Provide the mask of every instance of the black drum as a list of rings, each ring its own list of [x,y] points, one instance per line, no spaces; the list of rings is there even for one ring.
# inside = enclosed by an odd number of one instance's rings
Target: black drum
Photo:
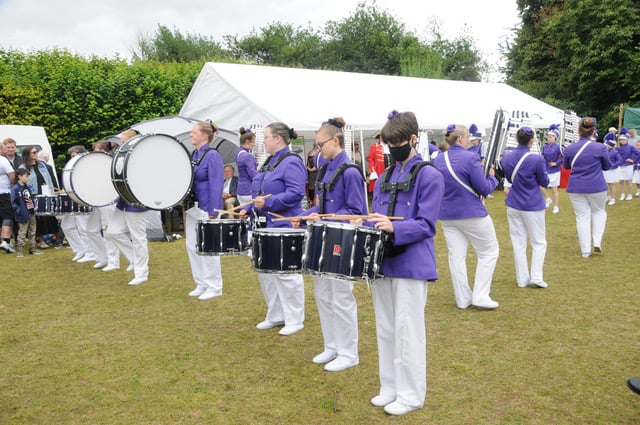
[[[36,215],[42,216],[71,215],[87,214],[92,211],[92,207],[76,203],[68,194],[54,194],[50,195],[37,195],[35,198],[35,207]]]
[[[221,256],[224,255],[237,255],[244,254],[249,247],[247,227],[245,220],[233,219],[209,219],[205,220],[200,220],[197,225],[197,245],[196,250],[199,255]]]
[[[137,207],[158,210],[168,209],[182,202],[189,192],[193,181],[193,169],[188,151],[177,139],[171,136],[162,134],[137,135],[121,145],[113,159],[111,169],[111,179],[119,196],[129,204]]]
[[[34,209],[35,207],[35,214],[39,216],[45,216],[56,215],[57,195],[36,195]]]
[[[384,255],[384,242],[386,237],[383,231],[374,228],[334,222],[309,222],[307,229],[303,262],[303,270],[311,274],[324,275],[336,278],[349,280],[362,279],[373,279],[380,276]]]
[[[302,258],[305,234],[305,230],[301,229],[281,228],[261,228],[252,230],[252,253],[254,270],[258,272],[269,273],[300,273],[302,268]]]

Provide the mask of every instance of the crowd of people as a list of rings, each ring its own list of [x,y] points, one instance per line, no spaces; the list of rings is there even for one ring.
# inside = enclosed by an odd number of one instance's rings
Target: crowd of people
[[[500,252],[494,224],[483,202],[500,185],[492,166],[485,175],[482,136],[476,125],[449,124],[443,132],[445,144],[429,150],[431,158],[422,158],[417,150],[419,123],[414,113],[392,111],[369,151],[367,169],[363,171],[361,153],[356,165],[345,152],[344,118],[330,118],[317,129],[313,146],[305,162],[289,148],[298,133],[282,122],[269,123],[264,130],[264,147],[269,156],[259,168],[252,153],[257,136],[247,128],[240,129],[240,145],[235,156],[237,172],[210,145],[219,130],[213,121],[194,124],[190,136],[192,147],[193,184],[185,206],[185,242],[195,288],[188,295],[206,301],[223,295],[223,276],[219,255],[199,255],[196,230],[199,222],[237,217],[249,221],[253,233],[285,237],[294,229],[317,226],[332,215],[345,225],[367,228],[384,236],[384,262],[371,284],[379,361],[379,392],[369,401],[391,415],[402,415],[423,407],[426,395],[426,346],[425,309],[429,282],[438,280],[434,242],[437,221],[441,223],[446,245],[456,307],[494,310],[500,306],[490,295],[493,275]],[[545,209],[559,214],[558,190],[561,168],[572,170],[567,191],[575,213],[580,253],[586,258],[601,251],[607,216],[605,206],[615,203],[615,188],[619,185],[622,200],[632,200],[631,183],[637,184],[636,197],[640,195],[640,140],[630,147],[627,129],[596,143],[596,120],[587,116],[578,123],[579,140],[561,150],[558,127],[550,127],[540,156],[531,152],[535,130],[524,126],[517,131],[517,146],[499,160],[508,188],[505,203],[515,267],[515,283],[520,287],[547,288],[543,273],[546,250]],[[149,255],[143,208],[119,197],[107,206],[95,206],[89,214],[64,215],[61,219],[37,215],[35,198],[48,190],[61,188],[54,172],[30,145],[16,155],[14,140],[6,139],[0,157],[0,189],[1,249],[13,253],[11,237],[15,233],[17,255],[41,253],[37,237],[62,230],[77,262],[95,262],[93,267],[106,272],[120,268],[120,253],[125,257],[134,276],[128,285],[138,285],[149,280]],[[357,303],[353,293],[353,280],[348,276],[314,273],[313,282],[323,344],[311,361],[332,373],[359,365]],[[305,314],[303,269],[295,266],[283,273],[256,269],[266,306],[265,317],[255,327],[260,330],[278,328],[281,336],[293,335],[304,328]],[[469,242],[478,258],[472,286],[469,282],[466,260]],[[112,145],[105,141],[95,142],[93,152],[111,153]],[[88,155],[82,145],[69,148],[69,156]],[[137,135],[133,130],[121,134],[121,143]],[[527,256],[527,245],[531,246],[530,265]],[[371,194],[371,214],[366,195]]]

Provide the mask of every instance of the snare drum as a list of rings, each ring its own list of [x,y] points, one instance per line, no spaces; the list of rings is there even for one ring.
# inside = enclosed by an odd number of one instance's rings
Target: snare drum
[[[305,234],[305,230],[301,229],[281,228],[260,228],[252,230],[252,253],[254,270],[258,272],[269,273],[300,273],[302,268],[302,258]]]
[[[196,250],[199,255],[211,255],[215,256],[228,255],[236,255],[243,254],[249,247],[247,227],[245,220],[233,219],[208,219],[206,220],[200,220],[197,224],[197,241]]]
[[[56,214],[61,215],[70,215],[89,214],[93,208],[89,206],[79,204],[75,202],[69,195],[65,194],[58,194],[57,197]]]
[[[193,170],[190,157],[186,148],[174,137],[162,134],[153,134],[149,135],[138,135],[128,140],[120,146],[114,158],[111,169],[111,178],[118,194],[129,204],[137,207],[158,210],[168,209],[180,203],[188,194],[193,181]]]
[[[82,205],[96,207],[106,206],[115,202],[118,195],[112,182],[110,172],[112,161],[112,157],[104,152],[90,152],[90,153],[78,155],[70,159],[64,167],[62,175],[62,181],[66,194],[75,202]]]
[[[379,229],[342,223],[330,222],[309,222],[307,228],[303,261],[303,270],[311,274],[325,275],[347,280],[362,279],[374,279],[380,275],[384,252],[384,233]]]
[[[39,216],[50,216],[56,214],[57,196],[55,195],[36,195],[34,209],[35,207],[35,214]]]

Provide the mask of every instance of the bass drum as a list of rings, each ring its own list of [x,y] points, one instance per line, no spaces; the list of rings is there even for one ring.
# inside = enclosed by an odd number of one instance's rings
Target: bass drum
[[[110,172],[112,161],[112,157],[104,152],[90,152],[90,153],[78,155],[68,161],[63,170],[62,175],[62,182],[66,193],[76,203],[87,206],[98,207],[106,206],[115,202],[118,195],[112,182]]]
[[[122,144],[115,155],[111,169],[111,177],[116,190],[120,197],[129,204],[137,207],[158,210],[168,209],[180,203],[189,193],[194,177],[190,156],[186,148],[174,137],[164,134],[137,135]]]

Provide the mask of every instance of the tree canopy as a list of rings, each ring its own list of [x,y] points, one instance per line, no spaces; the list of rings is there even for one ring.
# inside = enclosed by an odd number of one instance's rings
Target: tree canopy
[[[507,53],[508,63],[505,71],[508,83],[536,97],[561,107],[574,110],[581,116],[592,115],[607,122],[616,123],[619,103],[633,103],[638,101],[640,86],[640,29],[636,24],[640,15],[640,3],[630,0],[518,0],[522,26],[516,30],[516,38]]]

